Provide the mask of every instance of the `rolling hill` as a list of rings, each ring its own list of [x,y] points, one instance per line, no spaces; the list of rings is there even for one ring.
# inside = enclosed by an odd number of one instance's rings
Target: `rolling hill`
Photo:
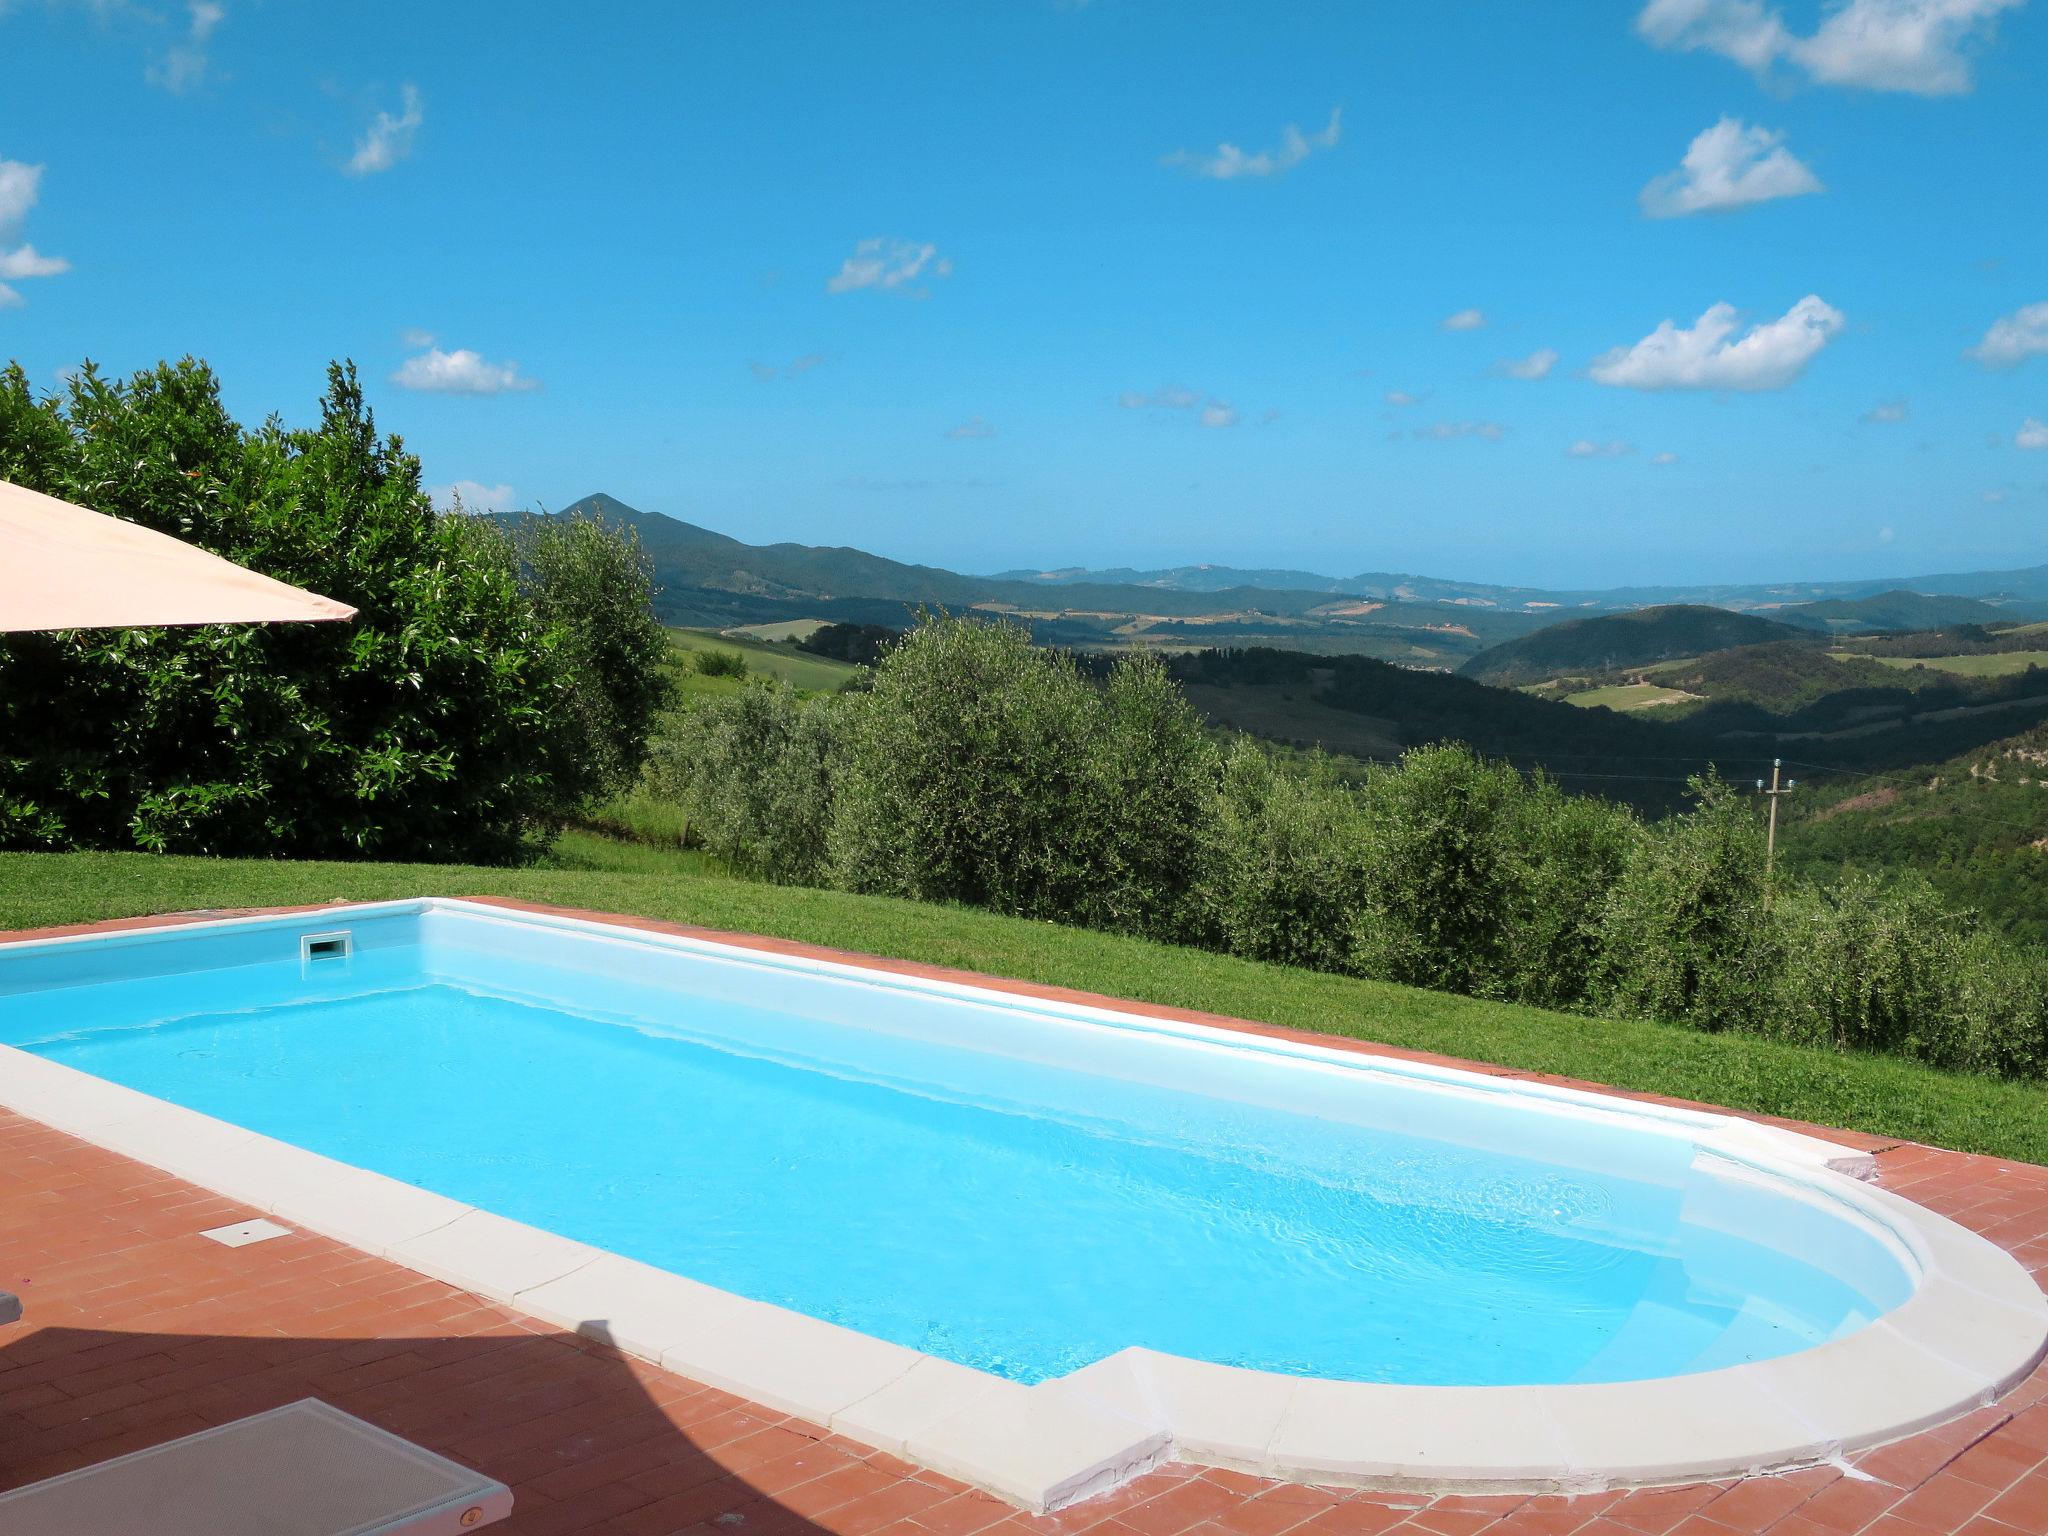
[[[1331,592],[1241,585],[1201,591],[1100,582],[1061,584],[967,575],[937,567],[907,564],[849,547],[822,547],[788,543],[753,545],[663,514],[642,511],[602,492],[573,501],[563,512],[594,516],[635,530],[655,569],[657,614],[670,625],[719,629],[807,620],[904,626],[921,606],[1003,615],[1026,625],[1040,642],[1084,649],[1193,650],[1217,645],[1284,644],[1307,650],[1377,655],[1409,665],[1448,670],[1484,647],[1543,624],[1547,616],[1494,612],[1446,604],[1333,597]]]
[[[1483,651],[1459,668],[1460,676],[1500,686],[1517,686],[1565,676],[1607,673],[1744,646],[1789,640],[1810,644],[1813,638],[1805,630],[1785,623],[1715,607],[1683,604],[1638,609],[1632,612],[1566,620]]]
[[[1972,597],[1895,590],[1855,599],[1835,599],[1792,605],[1771,612],[1770,616],[1787,623],[1837,634],[1851,634],[1934,629],[1952,625],[2009,622],[2013,613]]]

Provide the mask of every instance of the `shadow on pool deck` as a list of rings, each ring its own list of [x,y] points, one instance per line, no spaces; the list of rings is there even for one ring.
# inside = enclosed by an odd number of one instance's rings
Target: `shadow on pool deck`
[[[1009,1507],[895,1460],[654,1369],[573,1336],[512,1331],[469,1336],[263,1337],[34,1327],[31,1320],[0,1336],[0,1489],[11,1488],[312,1395],[512,1486],[515,1515],[498,1529],[531,1535],[593,1529],[654,1533],[701,1527],[727,1536],[766,1536],[823,1529],[813,1519],[830,1511],[833,1531],[873,1529],[951,1502],[942,1520],[953,1531],[977,1529],[1009,1516]],[[137,1533],[149,1530],[149,1511],[138,1511]]]

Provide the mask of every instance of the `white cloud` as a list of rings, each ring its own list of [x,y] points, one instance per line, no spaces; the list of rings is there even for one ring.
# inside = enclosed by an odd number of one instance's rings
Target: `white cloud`
[[[1412,435],[1418,439],[1441,441],[1475,437],[1487,441],[1500,441],[1508,429],[1500,423],[1489,421],[1466,421],[1454,422],[1442,421],[1414,430]]]
[[[1682,388],[1756,391],[1782,388],[1791,383],[1844,323],[1844,316],[1814,294],[1801,299],[1781,318],[1756,325],[1736,339],[1737,312],[1731,304],[1717,302],[1689,329],[1667,319],[1634,346],[1614,348],[1592,362],[1589,376],[1601,384],[1647,390]]]
[[[2010,498],[2006,489],[1985,489],[1980,495],[1982,502],[1987,505],[2000,505]]]
[[[1909,415],[1909,403],[1903,396],[1878,403],[1863,415],[1862,421],[1871,424],[1895,424],[1905,421]]]
[[[1760,0],[1651,0],[1636,19],[1636,32],[1656,47],[1682,51],[1703,49],[1718,53],[1759,72],[1769,67],[1791,40],[1777,12],[1767,12]]]
[[[940,256],[935,245],[882,237],[861,240],[826,286],[828,292],[837,293],[873,288],[886,292],[901,291],[915,297],[925,297],[927,289],[909,286],[925,273],[938,278],[950,277],[953,268],[951,259]]]
[[[1825,189],[1811,170],[1782,145],[1784,135],[1725,116],[1692,139],[1679,168],[1651,180],[1638,197],[1647,216],[1661,218],[1732,209],[1778,199],[1819,193]]]
[[[2014,442],[2016,447],[2023,450],[2048,450],[2048,422],[2029,417],[2015,435]]]
[[[1486,318],[1482,311],[1476,308],[1468,308],[1456,312],[1448,316],[1440,323],[1445,331],[1465,331],[1476,330],[1485,326]]]
[[[1198,177],[1222,180],[1274,177],[1285,174],[1309,158],[1312,153],[1333,149],[1341,139],[1341,107],[1333,108],[1325,128],[1305,135],[1295,123],[1286,126],[1279,149],[1249,153],[1232,143],[1221,142],[1213,153],[1195,154],[1182,149],[1164,157],[1162,164],[1184,168]]]
[[[2032,356],[2048,354],[2048,301],[2027,305],[1993,323],[1980,343],[1966,353],[1988,367],[2001,368],[2012,367]]]
[[[506,484],[488,486],[472,480],[459,480],[450,484],[432,488],[430,494],[435,506],[442,511],[453,510],[458,501],[463,511],[471,513],[504,512],[519,510],[519,505],[513,487]]]
[[[1680,456],[1674,452],[1668,451],[1659,452],[1651,457],[1650,463],[1657,466],[1666,467],[1675,465],[1680,462]]]
[[[1931,95],[1967,92],[1972,86],[1969,50],[1987,39],[1998,13],[2018,5],[2022,0],[1852,0],[1827,13],[1815,36],[1796,45],[1792,57],[1820,82]]]
[[[416,327],[408,327],[400,331],[399,336],[403,345],[414,348],[425,348],[433,345],[436,339],[435,333]]]
[[[226,15],[225,7],[211,0],[188,0],[188,25],[184,37],[151,63],[146,72],[150,82],[175,94],[181,94],[203,84],[212,71],[208,47],[210,39]]]
[[[943,435],[949,440],[981,440],[992,439],[998,435],[993,425],[980,416],[976,415],[946,431]]]
[[[363,176],[384,172],[410,154],[415,134],[423,123],[423,106],[419,92],[410,82],[402,87],[402,110],[397,116],[385,110],[378,111],[356,147],[346,169],[350,175]]]
[[[1971,53],[1989,38],[1998,15],[2023,0],[1839,0],[1827,10],[1813,35],[1802,37],[1789,29],[1777,9],[1767,9],[1761,0],[1651,0],[1637,16],[1637,33],[1657,47],[1679,51],[1704,50],[1720,54],[1761,75],[1781,60],[1803,70],[1818,83],[1930,95],[1963,93],[1972,88]]]
[[[777,365],[750,359],[748,366],[756,381],[769,382],[779,378],[797,378],[826,362],[825,354],[808,354],[794,359],[786,365]]]
[[[1604,443],[1581,439],[1573,443],[1568,450],[1570,456],[1578,458],[1617,458],[1633,452],[1633,444],[1619,440],[1612,440]]]
[[[11,279],[37,278],[59,275],[72,269],[70,263],[66,258],[45,256],[37,251],[33,245],[25,244],[11,251],[0,250],[0,278]]]
[[[0,240],[12,238],[39,200],[43,165],[0,159]],[[44,278],[66,273],[72,268],[68,259],[43,254],[28,242],[10,250],[0,245],[0,308],[18,308],[27,302],[10,281]]]
[[[1166,386],[1148,394],[1136,391],[1124,391],[1119,397],[1119,405],[1126,409],[1141,409],[1153,407],[1175,410],[1192,410],[1200,401],[1200,396],[1195,392],[1176,386]]]
[[[1559,360],[1559,352],[1545,347],[1536,351],[1521,359],[1504,359],[1495,364],[1495,372],[1510,378],[1527,381],[1541,380],[1547,377]]]
[[[1411,392],[1396,389],[1385,391],[1383,398],[1387,406],[1397,409],[1409,407],[1418,403],[1421,397]]]
[[[1889,526],[1879,527],[1876,537],[1879,543],[1888,544],[1894,541],[1896,537],[1895,529]]]
[[[0,158],[0,237],[8,234],[21,223],[39,198],[40,180],[44,167]]]
[[[521,375],[517,362],[492,363],[470,348],[447,351],[434,347],[405,361],[392,376],[392,382],[403,388],[416,391],[472,395],[489,395],[538,389],[540,381]]]
[[[1166,386],[1152,392],[1124,391],[1118,398],[1119,407],[1130,410],[1153,409],[1194,413],[1197,421],[1203,428],[1220,429],[1234,426],[1239,420],[1238,410],[1227,401],[1178,386]]]

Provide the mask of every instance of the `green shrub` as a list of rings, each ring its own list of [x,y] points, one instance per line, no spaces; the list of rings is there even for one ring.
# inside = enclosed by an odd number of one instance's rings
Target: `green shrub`
[[[1219,787],[1222,761],[1196,713],[1155,656],[1139,655],[1118,661],[1105,681],[1084,746],[1086,774],[1072,830],[1073,850],[1085,873],[1072,918],[1091,926],[1174,942],[1200,938],[1199,890],[1208,821]]]
[[[924,622],[882,657],[869,690],[851,712],[830,842],[836,881],[846,889],[934,901],[956,901],[1028,917],[1067,918],[1082,908],[1094,878],[1075,832],[1086,824],[1092,730],[1101,723],[1100,698],[1067,656],[1032,648],[1027,632],[1014,624],[943,619]]]
[[[1517,911],[1525,856],[1517,841],[1523,779],[1507,764],[1484,762],[1459,743],[1409,750],[1397,765],[1375,767],[1360,798],[1367,852],[1356,961],[1363,973],[1380,979],[1476,995],[1501,995],[1511,974],[1511,927]]]
[[[745,656],[737,651],[711,649],[694,652],[693,665],[697,674],[708,677],[722,677],[745,678],[749,670]]]
[[[1931,1059],[1950,1068],[2037,1079],[2048,1072],[2048,959],[2020,949],[1997,935],[1977,932],[1964,940],[1957,958],[1954,1028],[1943,1050]]]
[[[1889,881],[1858,873],[1831,888],[1803,888],[1777,907],[1785,932],[1776,1014],[1766,1024],[1769,1031],[1808,1045],[1890,1052],[1951,1068],[2017,1075],[2039,1075],[2048,1025],[2048,980],[2041,961],[1978,929],[1974,915],[1947,907],[1931,884],[1916,875]]]
[[[593,768],[577,750],[576,672],[567,637],[534,613],[502,534],[472,518],[437,514],[421,486],[419,462],[376,428],[351,367],[331,366],[317,428],[239,427],[222,406],[214,374],[190,359],[111,382],[87,366],[60,399],[36,397],[18,365],[0,372],[0,476],[193,542],[251,568],[357,606],[353,622],[115,630],[0,637],[0,803],[11,807],[0,826],[8,843],[272,856],[499,862],[530,856],[598,785]]]
[[[1606,904],[1646,831],[1630,809],[1601,799],[1567,795],[1552,781],[1539,778],[1519,797],[1507,835],[1515,851],[1519,872],[1506,946],[1507,992],[1517,1000],[1554,1008],[1580,1008],[1594,994],[1604,938],[1602,919]]]
[[[512,527],[522,586],[542,622],[563,637],[563,659],[572,674],[567,703],[576,729],[566,745],[577,756],[595,795],[607,797],[625,792],[638,780],[655,724],[674,693],[664,667],[669,655],[669,637],[652,612],[652,567],[634,529],[579,515],[523,518]]]
[[[706,849],[742,873],[778,883],[817,884],[825,880],[841,707],[834,696],[805,700],[779,681],[756,679],[732,696],[704,701],[682,717],[657,746],[648,773],[650,789],[684,807],[690,832]]]
[[[1366,856],[1363,828],[1352,791],[1338,781],[1326,760],[1310,757],[1303,772],[1282,772],[1265,751],[1242,737],[1226,755],[1203,860],[1206,928],[1222,949],[1247,958],[1330,971],[1354,969],[1353,950],[1362,909]]]
[[[1600,1005],[1617,1014],[1679,1022],[1709,1030],[1758,1028],[1773,1006],[1778,960],[1776,933],[1769,913],[1763,832],[1752,810],[1723,782],[1711,776],[1693,781],[1697,808],[1658,825],[1634,847],[1603,909],[1600,965],[1593,992]]]

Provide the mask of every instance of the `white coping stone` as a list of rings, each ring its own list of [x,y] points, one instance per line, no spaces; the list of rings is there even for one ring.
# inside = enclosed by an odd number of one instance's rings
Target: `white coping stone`
[[[1556,1426],[1567,1469],[1587,1487],[1683,1482],[1805,1465],[1835,1452],[1840,1444],[1774,1396],[1754,1373],[1762,1367],[1748,1366],[1647,1381],[1574,1385],[1544,1389],[1545,1407]]]
[[[603,1256],[601,1250],[474,1208],[450,1223],[392,1246],[389,1256],[429,1276],[493,1300],[513,1303],[519,1294],[567,1274]]]
[[[821,1424],[903,1376],[923,1357],[914,1350],[782,1308],[734,1296],[715,1315],[699,1318],[688,1339],[664,1349],[659,1362],[667,1369]]]
[[[1486,1482],[1545,1487],[1561,1485],[1566,1467],[1555,1426],[1544,1411],[1542,1391],[1475,1387],[1404,1387],[1305,1378],[1299,1381],[1268,1450],[1268,1468],[1276,1475],[1302,1481],[1370,1482],[1386,1487],[1457,1487]]]
[[[832,1416],[830,1429],[896,1455],[903,1455],[909,1442],[941,1421],[962,1412],[980,1400],[997,1392],[1029,1390],[984,1372],[931,1356],[920,1356],[907,1372]]]
[[[1135,1422],[1076,1396],[1047,1392],[1050,1383],[991,1394],[907,1440],[906,1457],[1043,1513],[1107,1491],[1162,1462],[1172,1450],[1171,1434],[1164,1428]]]
[[[1401,1387],[1297,1378],[1128,1349],[1066,1377],[1029,1388],[783,1309],[744,1299],[260,1135],[12,1048],[0,1047],[0,1103],[280,1216],[719,1386],[949,1472],[1035,1510],[1053,1509],[1111,1487],[1170,1454],[1303,1480],[1433,1488],[1578,1488],[1691,1480],[1796,1464],[1902,1436],[1966,1412],[2024,1377],[2048,1349],[2048,1301],[2013,1256],[1956,1224],[1879,1187],[1835,1193],[1884,1222],[1922,1271],[1914,1296],[1886,1318],[1832,1344],[1757,1363],[1687,1376],[1603,1385],[1496,1388]],[[1636,1119],[1812,1184],[1871,1174],[1871,1158],[1819,1139],[1725,1115],[1644,1105],[1577,1090],[1487,1080],[1487,1091]],[[1171,1033],[1227,1038],[1227,1030],[983,992],[968,985],[865,973],[865,980]],[[631,940],[818,974],[864,976],[854,965],[761,954],[741,946],[633,932]],[[356,911],[464,911],[502,921],[601,931],[602,925],[431,898]],[[1467,1070],[1386,1063],[1402,1076],[1480,1081]],[[304,922],[295,917],[222,920],[202,926]],[[1320,1058],[1324,1048],[1289,1044],[1285,1053]],[[90,937],[28,942],[70,946]]]
[[[732,1315],[740,1298],[665,1270],[607,1252],[590,1263],[519,1293],[515,1304],[537,1318],[611,1344],[625,1352],[654,1362]]]
[[[1268,1471],[1270,1447],[1293,1400],[1299,1378],[1143,1350],[1143,1368],[1163,1421],[1172,1427],[1177,1451],[1188,1458],[1247,1471]]]

